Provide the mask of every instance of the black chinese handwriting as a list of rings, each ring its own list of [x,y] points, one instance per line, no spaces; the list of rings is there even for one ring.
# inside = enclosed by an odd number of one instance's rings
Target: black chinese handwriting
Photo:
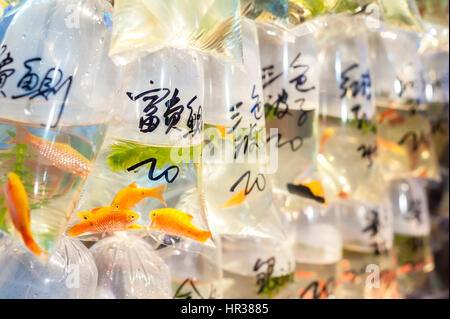
[[[335,281],[333,277],[332,277],[325,281],[314,281],[309,284],[305,289],[299,291],[299,298],[302,299],[309,297],[312,297],[308,299],[316,299],[327,298],[329,295],[333,293],[335,284]]]
[[[294,69],[299,69],[301,73],[297,76],[291,79],[290,79],[289,83],[295,83],[295,87],[297,91],[304,93],[308,92],[315,89],[315,86],[305,87],[306,82],[307,83],[308,79],[306,75],[307,72],[310,68],[310,66],[305,64],[301,64],[298,60],[300,59],[301,53],[298,53],[297,55],[292,62],[291,61],[290,67]]]
[[[380,226],[379,213],[375,210],[371,210],[370,213],[367,218],[368,220],[368,226],[367,226],[363,229],[363,233],[369,232],[370,237],[374,237],[378,234]]]
[[[175,293],[173,298],[176,299],[192,299],[192,294],[196,295],[200,299],[204,299],[204,298],[199,291],[196,286],[193,280],[192,280],[188,278],[183,281],[183,282],[177,289]],[[188,291],[183,293],[183,291],[182,293],[183,288],[187,288]],[[193,289],[191,291],[189,287]]]
[[[421,144],[426,145],[424,146],[429,147],[429,143],[423,131],[420,132],[420,135],[413,131],[408,131],[400,140],[398,143],[400,145],[406,144],[408,142],[410,143],[412,151],[416,152],[417,151],[418,151]]]
[[[358,152],[361,152],[361,157],[363,158],[367,158],[369,162],[368,168],[369,166],[370,168],[373,164],[373,160],[371,156],[375,154],[377,150],[377,146],[365,145],[360,145],[357,149]]]
[[[262,110],[260,98],[259,94],[256,94],[255,89],[256,91],[256,85],[253,85],[253,87],[251,97],[254,102],[254,106],[251,108],[251,112],[256,120],[260,120],[263,115]]]
[[[341,99],[350,94],[354,98],[360,94],[368,100],[372,99],[371,98],[371,83],[370,74],[368,71],[360,75],[360,79],[355,80],[349,75],[351,71],[359,69],[359,64],[356,63],[351,65],[347,68],[341,73],[341,81],[340,88],[342,92],[340,97]]]
[[[7,45],[3,45],[0,49],[0,58],[4,57],[3,58],[0,62],[0,94],[4,97],[6,97],[6,94],[3,90],[3,86],[4,87],[9,77],[13,75],[15,73],[15,69],[13,68],[4,68],[10,64],[12,64],[14,60],[9,52],[6,53],[6,56],[3,57],[3,56],[7,49]]]
[[[275,262],[275,257],[272,257],[267,260],[263,261],[260,259],[257,260],[253,268],[253,271],[256,272],[260,270],[264,265],[267,265],[266,271],[262,271],[258,273],[257,274],[257,278],[256,283],[258,287],[259,285],[259,289],[257,293],[259,295],[263,292],[265,287],[268,285],[274,270]]]
[[[263,89],[264,89],[280,77],[282,76],[283,72],[281,72],[275,75],[273,71],[274,67],[274,65],[270,65],[262,68],[262,73]]]
[[[58,94],[58,92],[64,89],[64,94],[56,120],[51,126],[52,129],[58,125],[64,110],[67,99],[71,88],[73,77],[69,76],[64,79],[64,74],[62,70],[55,68],[50,68],[42,78],[38,74],[34,72],[33,67],[35,65],[39,65],[43,59],[39,57],[36,57],[26,60],[23,64],[27,71],[18,82],[17,88],[25,92],[17,95],[11,96],[12,99],[18,99],[28,97],[30,101],[37,97],[41,97],[48,101],[50,96],[54,96]]]

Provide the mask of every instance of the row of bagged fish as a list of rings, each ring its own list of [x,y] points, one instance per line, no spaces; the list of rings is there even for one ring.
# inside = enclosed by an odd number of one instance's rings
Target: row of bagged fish
[[[149,0],[116,0],[113,7],[107,0],[33,0],[8,9],[0,25],[5,29],[0,50],[0,248],[0,289],[2,297],[73,298],[399,298],[429,286],[433,265],[429,240],[431,227],[423,180],[440,180],[438,159],[443,158],[433,144],[448,136],[448,127],[429,114],[430,105],[443,117],[448,109],[448,75],[440,65],[427,65],[426,54],[449,50],[428,46],[417,30],[420,25],[411,2],[396,16],[385,0],[372,7],[359,0],[349,7],[339,0],[323,12],[307,10],[303,1],[280,1],[279,12],[265,2],[217,0],[212,2],[175,0],[162,3]],[[374,7],[382,17],[372,15]]]

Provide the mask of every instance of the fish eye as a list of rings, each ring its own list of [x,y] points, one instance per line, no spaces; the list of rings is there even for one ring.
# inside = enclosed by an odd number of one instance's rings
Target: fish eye
[[[155,217],[156,215],[156,213],[153,213],[152,216]]]
[[[133,215],[130,217],[133,219],[136,217]]]
[[[87,220],[88,219],[87,216],[84,216],[84,219]]]

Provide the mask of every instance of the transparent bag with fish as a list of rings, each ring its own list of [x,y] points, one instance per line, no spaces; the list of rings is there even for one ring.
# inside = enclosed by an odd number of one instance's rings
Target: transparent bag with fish
[[[116,77],[118,71],[108,57],[109,17],[113,7],[105,0],[85,1],[53,0],[27,1],[15,14],[2,41],[0,52],[0,140],[0,229],[17,236],[31,250],[45,260],[67,224],[82,186],[91,169],[103,140],[118,87]]]
[[[41,263],[37,257],[13,238],[4,234],[0,230],[0,266],[2,270],[0,276],[0,298],[5,299],[86,299],[95,297],[98,276],[96,266],[91,253],[80,241],[63,236],[58,241],[50,258],[46,264]]]
[[[375,93],[377,109],[377,141],[379,156],[379,161],[385,174],[388,179],[416,177],[434,180],[439,180],[438,161],[434,146],[432,126],[427,116],[431,104],[427,106],[425,96],[425,86],[423,65],[419,56],[420,34],[401,29],[384,28],[382,32],[370,34],[371,44],[374,58],[373,60],[376,89]]]
[[[209,1],[197,0],[115,0],[114,10],[115,20],[112,39],[111,52],[116,62],[125,64],[135,59],[144,52],[154,52],[164,47],[170,47],[183,49],[187,48],[222,56],[238,62],[242,60],[239,19],[240,11],[239,0],[213,0]],[[129,50],[134,47],[138,50]]]
[[[162,244],[165,234],[205,243],[214,246],[206,217],[205,207],[202,201],[201,174],[201,145],[203,133],[203,97],[202,64],[196,53],[190,50],[183,50],[172,48],[165,48],[154,53],[150,53],[128,65],[119,97],[123,112],[115,117],[106,135],[106,139],[93,170],[86,183],[77,208],[77,213],[67,231],[70,236],[83,236],[86,240],[98,238],[98,234],[106,232],[134,230],[146,232],[154,231]]]
[[[430,238],[431,232],[431,224],[428,206],[428,201],[423,180],[415,178],[399,179],[391,182],[390,187],[390,194],[394,216],[394,250],[395,248],[398,267],[397,271],[400,285],[403,294],[407,296],[419,292],[428,293],[432,293],[435,287],[433,275],[434,263]]]
[[[166,263],[159,257],[155,254],[153,249],[146,241],[132,233],[120,232],[116,232],[95,243],[90,249],[94,258],[98,271],[98,282],[95,297],[101,299],[168,299],[172,297],[171,286],[171,278],[170,271]]]
[[[365,279],[367,274],[360,268],[370,263],[380,263],[380,268],[386,275],[386,286],[395,287],[395,265],[392,258],[393,226],[391,209],[387,191],[387,185],[377,160],[376,127],[374,122],[376,110],[372,85],[366,20],[364,16],[341,14],[327,17],[321,30],[323,44],[320,57],[321,71],[321,97],[319,111],[319,129],[320,135],[317,165],[323,176],[325,194],[330,201],[330,208],[340,214],[340,226],[343,237],[344,252],[343,259],[343,278],[352,277],[348,282],[344,281],[339,289],[340,296],[344,298],[368,298],[374,290],[366,291]],[[383,288],[383,293],[388,294]]]
[[[268,298],[290,296],[294,265],[292,251],[281,223],[278,212],[272,201],[272,194],[270,182],[271,175],[276,171],[276,157],[267,155],[262,87],[257,32],[255,23],[243,17],[242,23],[243,58],[244,62],[242,66],[213,57],[208,57],[205,64],[207,87],[208,87],[205,114],[205,138],[203,175],[208,216],[213,233],[220,235],[222,246],[222,263],[224,271],[223,290],[224,298]]]

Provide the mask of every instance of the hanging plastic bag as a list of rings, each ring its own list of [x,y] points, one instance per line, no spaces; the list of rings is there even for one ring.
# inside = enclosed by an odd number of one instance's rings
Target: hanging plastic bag
[[[134,230],[143,231],[154,231],[162,244],[165,234],[201,242],[214,246],[206,217],[205,206],[202,200],[201,175],[201,146],[203,134],[203,98],[202,63],[193,51],[167,48],[146,56],[129,65],[123,81],[123,87],[119,96],[124,112],[115,118],[110,128],[96,164],[84,188],[77,210],[77,214],[67,232],[71,236],[88,236],[105,232]],[[115,222],[109,222],[111,217]]]
[[[98,270],[98,285],[96,293],[96,298],[107,299],[164,299],[171,298],[170,273],[166,264],[157,255],[145,241],[140,238],[124,233],[117,233],[112,236],[105,238],[93,245],[90,249],[94,257]]]
[[[37,0],[27,2],[14,16],[7,30],[0,48],[0,157],[1,161],[0,174],[0,229],[15,234],[35,253],[45,259],[64,230],[84,182],[90,171],[102,142],[110,116],[115,104],[113,100],[116,93],[116,70],[107,55],[109,30],[105,18],[113,9],[106,0],[81,0],[75,1]]]
[[[394,242],[398,263],[398,275],[401,287],[405,295],[420,291],[430,291],[432,284],[432,275],[431,273],[434,269],[434,264],[430,240],[430,236],[431,228],[427,197],[422,180],[417,179],[394,180],[390,186],[390,192],[394,216],[394,229],[395,235]]]
[[[62,236],[56,246],[53,253],[48,262],[44,265],[29,251],[12,237],[0,232],[0,266],[2,270],[0,277],[0,299],[65,299],[94,298],[96,289],[98,273],[93,258],[90,252],[80,241]]]
[[[272,155],[267,159],[262,88],[256,25],[244,18],[242,24],[244,66],[240,67],[210,56],[205,68],[209,71],[207,75],[207,106],[205,110],[205,138],[203,175],[205,188],[205,196],[209,222],[213,233],[220,234],[222,241],[225,298],[242,298],[271,297],[289,295],[294,267],[293,257],[276,209],[272,202],[270,179],[270,174],[276,171],[276,158]]]
[[[223,298],[221,281],[222,277],[221,258],[222,256],[221,251],[220,238],[215,238],[216,247],[212,247],[192,241],[179,241],[177,237],[172,237],[167,235],[164,243],[160,244],[155,242],[150,236],[145,238],[154,245],[155,251],[165,262],[168,266],[171,272],[173,299],[216,299]]]
[[[342,256],[342,250],[343,242],[339,227],[339,217],[335,211],[327,209],[324,205],[312,205],[310,204],[299,210],[294,211],[287,215],[288,233],[292,235],[296,262],[295,281],[295,289],[297,298],[304,299],[315,299],[332,298],[336,296],[336,290],[340,277],[340,267]]]
[[[117,63],[127,63],[148,52],[154,52],[166,46],[178,48],[189,48],[223,56],[238,61],[242,61],[239,20],[240,12],[239,0],[215,0],[211,1],[195,0],[115,0],[113,36],[110,53]]]
[[[377,142],[379,153],[379,160],[387,178],[395,178],[418,177],[439,180],[437,157],[433,146],[432,127],[426,116],[428,111],[424,94],[425,90],[423,68],[418,53],[420,37],[416,34],[400,30],[393,30],[389,29],[371,37],[376,58],[374,62],[377,112]]]

